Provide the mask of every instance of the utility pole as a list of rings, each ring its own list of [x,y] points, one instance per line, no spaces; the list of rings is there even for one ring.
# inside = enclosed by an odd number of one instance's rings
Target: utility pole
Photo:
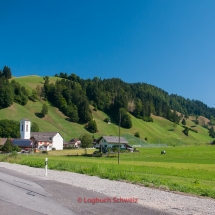
[[[120,152],[120,132],[121,118],[121,114],[120,112],[119,121],[119,139],[118,152],[118,163],[119,165]]]

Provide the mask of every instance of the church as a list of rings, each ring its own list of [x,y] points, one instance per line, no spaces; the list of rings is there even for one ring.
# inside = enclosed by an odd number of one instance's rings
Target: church
[[[27,150],[32,149],[42,151],[49,151],[54,149],[57,150],[63,150],[63,139],[59,132],[31,132],[31,122],[29,119],[23,118],[20,122],[20,132],[21,138],[19,139],[13,139],[12,142],[13,145],[18,145],[20,148],[29,149]]]

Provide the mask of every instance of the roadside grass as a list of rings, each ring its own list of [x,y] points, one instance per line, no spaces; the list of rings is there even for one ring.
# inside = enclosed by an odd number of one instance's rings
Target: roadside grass
[[[120,153],[120,164],[118,165],[118,160],[117,155],[110,157],[98,157],[74,156],[78,154],[84,154],[84,150],[73,150],[53,151],[46,155],[42,154],[26,155],[19,155],[13,158],[5,155],[0,155],[0,161],[15,163],[36,167],[44,168],[44,161],[46,156],[49,159],[48,168],[57,170],[74,172],[84,174],[96,176],[113,180],[125,181],[131,183],[157,188],[166,190],[177,191],[203,196],[215,198],[215,146],[181,146],[177,147],[165,147],[166,155],[161,155],[162,148],[141,148],[139,153]],[[88,149],[88,153],[92,153],[95,149]]]

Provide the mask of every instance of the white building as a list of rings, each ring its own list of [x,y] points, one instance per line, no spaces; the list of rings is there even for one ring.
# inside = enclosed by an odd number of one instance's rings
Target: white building
[[[116,149],[120,148],[122,150],[127,150],[128,148],[132,148],[132,146],[130,146],[128,141],[123,137],[113,136],[103,136],[98,139],[96,144],[95,147],[102,150],[102,152],[107,152],[108,148],[112,149],[114,148],[118,148]]]
[[[30,135],[31,131],[30,132],[31,126],[31,121],[29,119],[23,118],[22,120],[21,118],[20,125],[20,131],[21,139],[30,139]]]
[[[59,132],[32,132],[30,131],[31,125],[31,123],[29,119],[23,118],[20,122],[20,129],[21,139],[28,139],[32,141],[33,143],[34,148],[44,151],[49,151],[53,149],[54,148],[57,150],[63,150],[63,139]],[[16,143],[19,147],[19,141],[16,141]]]

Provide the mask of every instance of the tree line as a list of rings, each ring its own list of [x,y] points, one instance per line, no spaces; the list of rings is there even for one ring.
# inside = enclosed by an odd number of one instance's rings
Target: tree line
[[[151,114],[163,117],[178,124],[181,118],[177,113],[177,109],[172,110],[170,103],[174,100],[168,95],[168,93],[157,87],[144,83],[136,83],[132,84],[126,83],[117,78],[107,79],[101,79],[97,77],[85,80],[74,74],[69,75],[65,73],[61,73],[54,76],[63,78],[57,82],[46,87],[46,94],[48,99],[58,103],[61,110],[69,117],[69,112],[72,113],[71,121],[74,121],[73,115],[78,116],[74,119],[78,120],[82,115],[80,111],[78,111],[82,105],[80,101],[85,100],[94,106],[94,110],[100,110],[107,113],[114,122],[119,122],[119,113],[121,113],[121,123],[122,127],[128,128],[132,127],[132,124],[130,114],[145,121],[149,122],[153,121]],[[89,112],[89,119],[91,114],[86,108],[85,111]],[[184,114],[187,114],[186,108],[184,112]],[[55,99],[57,95],[58,99]]]
[[[20,123],[19,121],[11,120],[3,119],[5,120],[0,120],[0,137],[5,138],[20,138]],[[31,132],[39,132],[39,127],[37,123],[33,122],[31,124]]]
[[[12,74],[10,69],[8,66],[4,66],[3,71],[0,70],[0,109],[6,108],[10,106],[15,102],[21,105],[23,105],[27,104],[28,101],[30,96],[28,91],[26,90],[24,86],[22,86],[17,82],[14,80],[10,81],[8,80],[12,78]]]

